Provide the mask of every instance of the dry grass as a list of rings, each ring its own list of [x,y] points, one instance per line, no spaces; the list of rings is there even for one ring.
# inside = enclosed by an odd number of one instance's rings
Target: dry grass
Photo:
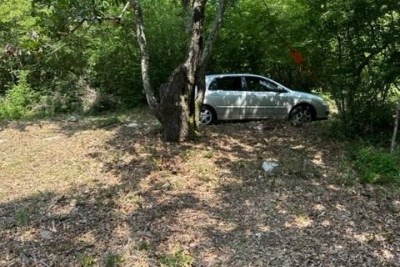
[[[146,113],[120,117],[90,118],[71,123],[64,120],[10,123],[0,127],[0,266],[400,266],[399,216],[400,198],[396,191],[358,185],[350,169],[343,167],[343,144],[319,136],[317,123],[308,127],[294,128],[282,122],[269,122],[227,123],[203,128],[201,140],[179,144],[162,143],[158,127]],[[281,165],[268,175],[260,169],[263,160],[275,160]],[[132,121],[136,121],[139,127],[126,127]]]

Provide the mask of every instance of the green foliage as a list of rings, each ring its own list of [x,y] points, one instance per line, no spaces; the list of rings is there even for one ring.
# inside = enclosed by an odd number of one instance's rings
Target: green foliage
[[[346,132],[345,126],[341,120],[336,116],[331,116],[329,120],[320,125],[320,130],[322,135],[329,136],[327,137],[338,139],[342,139],[342,140],[350,138],[347,131]]]
[[[356,168],[360,176],[360,181],[364,183],[386,184],[391,183],[400,183],[400,159],[399,155],[394,155],[377,148],[370,146],[362,147],[356,150],[355,151],[353,156]]]
[[[303,90],[304,91],[310,91],[313,84],[309,76],[298,66],[294,62],[290,56],[290,48],[298,48],[304,55],[307,61],[310,60],[308,56],[315,45],[309,42],[311,38],[305,15],[306,6],[299,1],[256,1],[242,0],[236,2],[234,6],[229,10],[225,20],[225,23],[215,47],[214,54],[209,68],[209,72],[249,72],[267,75],[279,81],[289,87]]]
[[[400,42],[400,37],[397,33],[399,29],[399,2],[392,0],[375,1],[369,0],[336,0],[331,2],[321,1],[309,2],[309,18],[316,18],[320,21],[315,28],[319,36],[314,36],[318,48],[311,62],[314,67],[315,73],[331,93],[337,103],[343,124],[348,134],[359,135],[379,132],[390,126],[391,118],[389,97],[393,90],[393,85],[400,73],[400,68],[394,63],[393,56],[397,53]],[[309,20],[310,25],[313,20]]]
[[[144,95],[142,92],[142,88],[140,68],[140,58],[136,43],[131,41],[135,38],[131,29],[132,25],[126,23],[116,27],[109,25],[101,25],[92,33],[91,48],[89,51],[90,57],[88,63],[90,68],[87,74],[88,80],[92,87],[96,89],[103,96],[103,101],[92,111],[99,112],[107,110],[115,110],[118,108],[131,108],[144,102]]]
[[[30,86],[28,82],[27,77],[29,73],[24,71],[20,71],[18,77],[19,79],[16,85],[13,85],[6,95],[4,99],[0,100],[0,118],[15,119],[19,119],[28,116],[31,109],[30,108],[36,97]]]
[[[78,256],[78,260],[81,267],[88,267],[95,266],[96,262],[96,260],[93,256],[84,254],[79,254]]]
[[[183,251],[183,249],[179,249],[179,250],[174,253],[174,254],[162,256],[160,260],[161,266],[166,267],[187,267],[191,266],[194,262],[194,258]]]
[[[124,260],[122,256],[118,255],[114,254],[116,255],[108,255],[106,259],[106,263],[105,266],[108,267],[113,267],[120,266],[123,262],[124,264]]]
[[[322,124],[320,128],[322,134],[333,138],[345,140],[357,140],[361,138],[367,140],[373,144],[387,146],[392,134],[393,128],[393,123],[394,101],[392,104],[364,106],[359,106],[360,110],[356,114],[355,113],[350,121],[345,121],[343,118],[343,114],[333,114],[330,119]]]
[[[15,220],[18,225],[24,227],[29,225],[30,221],[29,211],[25,209],[19,209],[15,211]]]
[[[122,123],[127,121],[127,119],[117,114],[110,114],[112,115],[101,116],[95,117],[92,121],[93,125],[94,125],[101,128],[110,126]]]
[[[393,110],[395,110],[394,103],[377,103],[369,105],[358,105],[359,109],[351,115],[345,112],[345,115],[351,116],[347,123],[343,123],[343,128],[347,131],[350,136],[373,136],[377,134],[381,136],[386,132],[390,132],[392,130],[393,116]]]
[[[347,136],[379,134],[392,127],[392,97],[399,89],[400,66],[398,61],[400,46],[400,2],[396,0],[317,0],[313,1],[301,0],[273,0],[267,1],[237,0],[230,2],[223,28],[215,46],[207,72],[249,72],[266,75],[294,89],[309,91],[317,89],[323,94],[329,94],[339,111],[339,122],[334,122],[340,129],[334,130]],[[0,1],[0,48],[5,50],[0,56],[0,116],[10,118],[24,117],[28,114],[49,115],[74,112],[93,113],[131,108],[145,103],[140,72],[140,55],[136,40],[132,11],[125,12],[122,20],[98,19],[119,16],[125,1],[21,0]],[[187,48],[187,37],[188,15],[177,0],[142,0],[150,56],[152,85],[157,95],[159,86],[167,81],[170,74],[183,59]],[[208,1],[206,26],[209,27],[216,8],[216,1]],[[296,64],[290,55],[290,49],[296,49],[304,56],[304,64]],[[29,71],[26,85],[15,75],[22,71]],[[30,95],[36,95],[35,103],[31,103]],[[23,85],[30,90],[22,90]]]
[[[143,1],[143,6],[145,13],[145,23],[147,28],[149,48],[151,64],[151,75],[154,88],[157,92],[161,84],[166,82],[171,74],[177,66],[177,65],[183,61],[187,47],[186,48],[187,34],[187,14],[183,12],[182,6],[177,5],[175,1],[167,0],[154,0],[152,1]]]

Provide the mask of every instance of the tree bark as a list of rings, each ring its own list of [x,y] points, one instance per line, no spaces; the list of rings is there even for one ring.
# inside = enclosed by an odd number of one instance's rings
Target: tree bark
[[[194,98],[196,77],[199,69],[201,55],[203,48],[204,22],[205,16],[205,5],[208,0],[195,0],[193,4],[192,16],[191,37],[189,45],[187,58],[183,64],[177,68],[171,76],[169,82],[161,90],[160,94],[161,100],[160,104],[162,116],[166,117],[162,119],[163,129],[163,134],[166,141],[172,141],[177,142],[192,139],[195,137],[196,123],[191,118],[191,114],[194,114]]]
[[[141,54],[141,63],[142,81],[145,95],[149,106],[152,111],[157,118],[161,121],[161,118],[159,110],[159,104],[154,94],[154,92],[151,86],[150,79],[149,71],[150,67],[150,62],[147,41],[144,28],[143,18],[143,14],[141,6],[139,0],[131,0],[130,3],[133,9],[135,16],[136,31],[136,35],[140,50]]]
[[[188,140],[189,132],[188,106],[188,102],[185,96],[185,90],[188,84],[187,71],[184,65],[180,65],[173,73],[170,78],[168,83],[161,86],[160,91],[160,111],[161,119],[160,121],[163,127],[163,134],[164,140],[176,142]]]
[[[221,28],[223,23],[223,20],[227,5],[228,0],[220,0],[217,9],[217,11],[210,34],[206,40],[200,63],[199,71],[197,73],[196,78],[197,94],[194,101],[194,113],[191,119],[194,121],[195,127],[197,129],[200,122],[200,114],[205,95],[206,85],[205,79],[206,69],[207,64],[211,56],[214,44],[218,37]]]
[[[187,57],[185,61],[177,67],[170,77],[168,82],[160,87],[160,102],[155,98],[153,90],[150,83],[149,71],[150,65],[146,38],[144,30],[142,8],[141,10],[140,0],[131,0],[130,2],[135,14],[137,40],[139,45],[142,57],[141,62],[142,77],[144,90],[149,105],[151,109],[161,123],[163,128],[163,136],[166,141],[170,141],[177,142],[195,138],[199,117],[195,114],[198,114],[200,109],[196,113],[196,107],[201,107],[204,96],[205,86],[204,80],[205,66],[210,56],[213,44],[217,38],[219,30],[221,26],[226,4],[228,0],[220,0],[218,9],[213,28],[204,48],[204,44],[203,40],[204,34],[205,6],[208,0],[193,0],[191,3],[192,7],[190,32],[191,36],[188,48]],[[200,92],[197,98],[195,92],[196,84]]]
[[[399,125],[400,115],[400,101],[397,106],[396,113],[394,129],[391,144],[390,153],[394,153],[396,145],[397,133]]]

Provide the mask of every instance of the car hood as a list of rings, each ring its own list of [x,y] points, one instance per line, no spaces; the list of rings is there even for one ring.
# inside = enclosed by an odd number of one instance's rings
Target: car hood
[[[309,93],[299,91],[291,90],[290,89],[291,94],[296,97],[300,99],[306,99],[318,101],[324,102],[324,100],[319,96]]]

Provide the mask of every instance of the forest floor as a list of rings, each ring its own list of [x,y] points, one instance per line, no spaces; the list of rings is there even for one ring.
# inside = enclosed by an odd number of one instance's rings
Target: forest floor
[[[295,128],[285,122],[267,121],[228,123],[202,127],[199,141],[177,144],[161,142],[159,128],[152,117],[145,113],[131,114],[123,119],[112,117],[83,118],[75,122],[62,119],[4,123],[0,124],[0,266],[239,266],[400,266],[400,194],[398,189],[358,184],[355,173],[345,159],[346,143],[328,139],[320,130],[323,122]],[[277,162],[279,166],[268,174],[261,169],[264,160]]]

